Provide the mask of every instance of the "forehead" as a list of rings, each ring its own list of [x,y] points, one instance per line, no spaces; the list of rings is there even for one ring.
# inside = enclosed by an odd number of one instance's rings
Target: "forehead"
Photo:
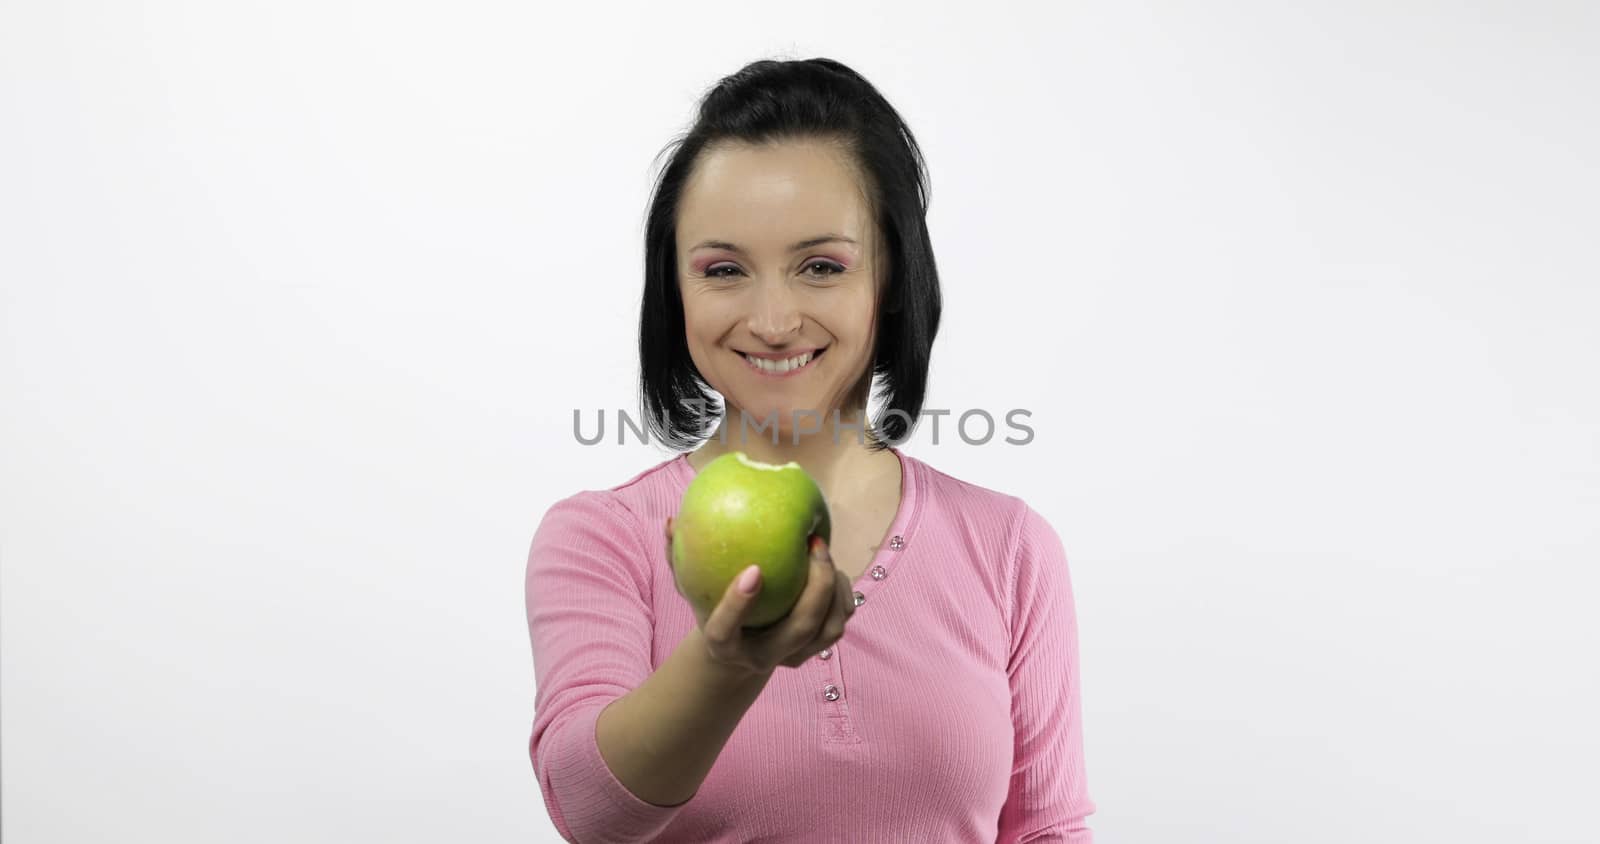
[[[837,232],[861,241],[870,236],[868,210],[858,176],[845,151],[824,142],[794,141],[763,145],[718,145],[703,152],[686,186],[680,203],[677,224],[679,246],[710,238],[730,241],[758,251],[782,251],[788,244],[822,232]]]

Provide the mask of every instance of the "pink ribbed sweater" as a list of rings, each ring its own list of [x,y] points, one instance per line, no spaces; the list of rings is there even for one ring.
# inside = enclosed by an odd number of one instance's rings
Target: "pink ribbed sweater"
[[[696,470],[679,454],[610,489],[581,491],[552,505],[533,536],[526,573],[526,605],[537,687],[529,754],[550,816],[563,837],[573,842],[1067,842],[1089,844],[1093,836],[1084,819],[1095,810],[1086,786],[1073,592],[1062,544],[1049,523],[1020,499],[953,478],[895,448],[902,465],[902,502],[888,535],[855,585],[859,607],[829,658],[814,657],[799,668],[780,667],[736,728],[695,797],[678,807],[660,807],[638,799],[617,780],[598,753],[595,725],[600,710],[644,681],[697,623],[666,562],[663,530]]]

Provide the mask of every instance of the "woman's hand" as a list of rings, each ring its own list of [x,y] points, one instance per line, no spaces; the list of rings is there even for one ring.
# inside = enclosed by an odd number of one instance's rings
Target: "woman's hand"
[[[746,595],[739,592],[736,579],[728,585],[723,596],[708,617],[697,609],[695,614],[711,660],[716,664],[752,674],[769,674],[778,666],[797,668],[812,656],[841,640],[847,621],[855,610],[851,583],[846,575],[835,568],[825,541],[819,536],[811,536],[810,570],[806,585],[795,606],[783,619],[758,630],[744,630],[743,621],[761,589],[759,580],[754,594]],[[665,528],[668,563],[672,565],[672,518],[668,517]]]

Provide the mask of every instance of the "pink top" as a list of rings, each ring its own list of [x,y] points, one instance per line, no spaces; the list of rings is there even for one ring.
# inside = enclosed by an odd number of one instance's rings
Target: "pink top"
[[[1050,524],[1022,500],[951,477],[894,448],[902,466],[902,501],[886,540],[855,585],[859,607],[827,660],[817,655],[798,668],[779,667],[733,733],[695,797],[677,807],[659,807],[636,797],[617,780],[598,753],[595,724],[601,708],[641,684],[697,623],[665,560],[664,521],[676,510],[695,469],[679,454],[610,489],[581,491],[552,505],[533,536],[527,567],[526,603],[537,688],[529,754],[552,820],[566,841],[587,842],[1093,842],[1085,817],[1095,811],[1086,784],[1074,600],[1063,546]]]

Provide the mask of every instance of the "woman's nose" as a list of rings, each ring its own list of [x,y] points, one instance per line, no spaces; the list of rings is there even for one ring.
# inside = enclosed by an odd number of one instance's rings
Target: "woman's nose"
[[[787,285],[780,282],[757,285],[749,326],[751,332],[769,344],[778,345],[801,328],[801,316]]]

